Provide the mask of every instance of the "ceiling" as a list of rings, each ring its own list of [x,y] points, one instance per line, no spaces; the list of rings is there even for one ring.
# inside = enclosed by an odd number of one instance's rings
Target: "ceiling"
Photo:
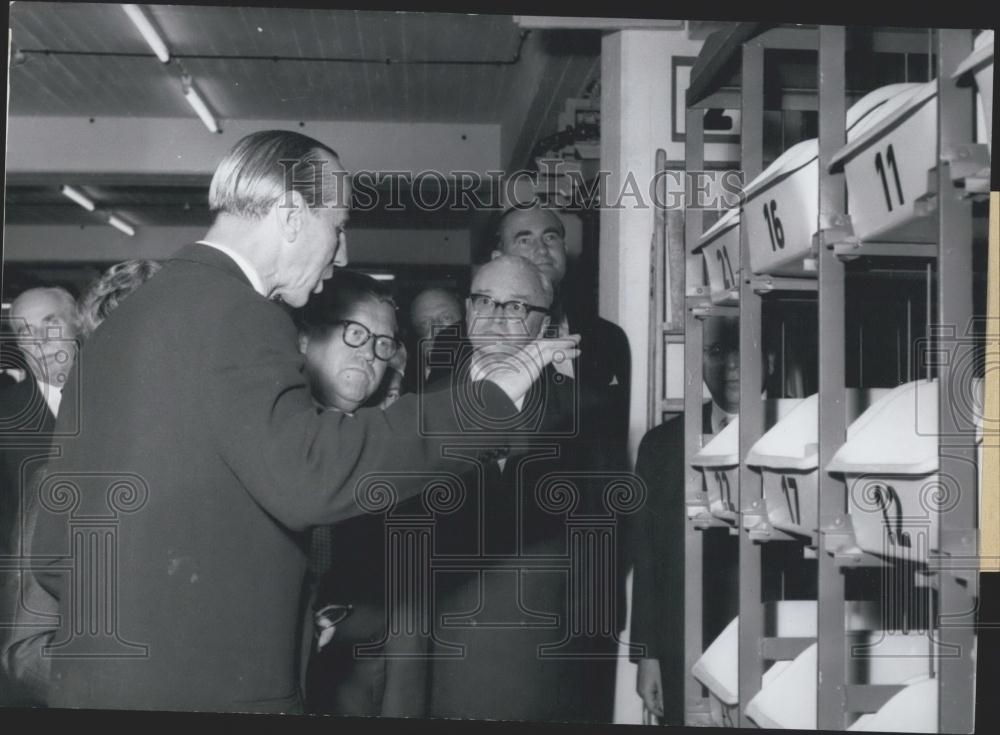
[[[358,120],[500,122],[514,89],[525,34],[509,16],[246,7],[162,6],[144,6],[174,57],[193,76],[210,107],[223,119]],[[189,117],[191,113],[175,80],[178,64],[161,65],[118,4],[16,3],[11,8],[12,43],[23,55],[23,62],[12,67],[10,77],[10,113],[16,115],[64,115]]]
[[[181,73],[188,72],[217,118],[224,120],[377,121],[400,123],[492,123],[510,130],[512,167],[527,165],[534,142],[554,132],[566,99],[579,96],[600,76],[600,32],[522,30],[511,16],[283,8],[142,5],[172,54],[170,64],[160,63],[119,4],[31,2],[10,5],[12,55],[9,77],[9,114],[13,116],[193,118],[193,114],[182,94]],[[71,183],[92,199],[100,210],[111,210],[134,225],[207,225],[211,218],[207,208],[207,181],[152,179],[138,175],[108,182],[95,175],[39,181],[16,177],[7,183],[5,216],[7,225],[102,223],[101,214],[88,212],[59,195],[58,183]],[[410,210],[352,215],[352,227],[468,227],[470,218],[438,212],[432,217]]]

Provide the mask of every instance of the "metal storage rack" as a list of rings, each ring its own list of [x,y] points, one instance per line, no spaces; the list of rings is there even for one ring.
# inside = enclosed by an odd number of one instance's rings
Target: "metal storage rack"
[[[949,162],[978,153],[972,150],[972,92],[951,80],[951,72],[972,49],[971,30],[920,31],[888,29],[869,30],[861,43],[844,26],[780,27],[743,23],[710,37],[692,73],[686,117],[686,171],[704,171],[704,109],[741,109],[741,167],[750,182],[764,167],[764,109],[818,110],[819,224],[813,247],[817,279],[751,275],[747,229],[741,225],[739,306],[716,306],[710,301],[700,255],[690,252],[705,229],[704,213],[688,199],[685,214],[684,350],[685,495],[688,506],[708,508],[702,478],[689,462],[707,438],[702,433],[702,320],[709,315],[740,315],[740,457],[764,434],[761,356],[762,294],[815,294],[818,315],[819,471],[819,524],[810,543],[775,529],[765,539],[748,531],[765,515],[760,478],[741,461],[739,472],[739,522],[729,532],[739,535],[739,727],[752,727],[745,705],[760,690],[765,662],[792,659],[815,640],[765,638],[762,572],[764,543],[791,543],[815,547],[818,631],[817,728],[845,730],[853,715],[876,712],[901,686],[849,685],[844,618],[848,568],[892,569],[894,563],[865,553],[844,552],[852,538],[846,483],[822,470],[845,441],[845,242],[850,236],[843,173],[827,173],[827,163],[846,141],[847,49],[934,56],[939,99],[935,212],[939,235],[937,244],[904,247],[852,242],[850,255],[926,258],[931,323],[965,325],[972,320],[972,202],[952,179]],[[972,732],[974,708],[974,628],[977,592],[976,493],[964,492],[950,512],[941,514],[941,553],[927,577],[936,594],[936,614],[929,619],[935,647],[933,670],[939,686],[939,732]],[[702,652],[703,569],[702,540],[705,529],[728,524],[705,515],[688,521],[685,539],[685,700],[687,725],[708,724],[708,699],[689,671]],[[962,488],[976,488],[974,443],[949,410],[950,389],[966,377],[948,363],[931,368],[938,379],[941,435],[940,472],[950,474]],[[816,51],[814,85],[806,88],[779,74],[778,89],[765,88],[765,50]],[[662,399],[664,341],[678,338],[676,326],[657,318],[652,323],[650,372],[656,377],[650,420],[661,421],[663,410],[677,410]],[[653,304],[658,316],[663,313],[662,266],[666,255],[662,236],[653,246]]]

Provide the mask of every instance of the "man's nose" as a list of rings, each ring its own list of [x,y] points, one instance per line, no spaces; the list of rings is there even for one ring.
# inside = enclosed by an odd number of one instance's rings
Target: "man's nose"
[[[345,267],[348,263],[348,252],[346,235],[342,230],[338,236],[338,243],[333,264],[338,267]]]
[[[739,350],[732,350],[727,352],[725,366],[727,371],[739,371]]]
[[[362,357],[368,362],[373,362],[375,358],[374,347],[375,338],[373,337],[364,344],[356,348],[355,348]]]
[[[527,334],[527,329],[523,319],[516,317],[506,316],[501,310],[497,309],[493,316],[489,317],[491,325],[495,327],[497,331],[507,335],[515,336]]]

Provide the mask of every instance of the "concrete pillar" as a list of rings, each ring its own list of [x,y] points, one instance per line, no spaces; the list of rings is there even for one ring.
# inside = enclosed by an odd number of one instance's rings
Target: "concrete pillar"
[[[671,141],[672,89],[672,56],[695,56],[702,42],[689,40],[684,31],[626,30],[604,35],[602,47],[601,91],[601,170],[607,174],[600,228],[599,312],[603,317],[619,324],[627,333],[632,353],[632,391],[630,413],[629,449],[633,459],[645,430],[649,381],[647,362],[650,300],[649,285],[650,250],[654,217],[651,193],[657,147],[666,149],[670,160],[683,160],[683,144]]]

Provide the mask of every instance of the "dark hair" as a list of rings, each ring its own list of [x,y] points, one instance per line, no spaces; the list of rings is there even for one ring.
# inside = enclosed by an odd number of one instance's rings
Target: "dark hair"
[[[560,237],[565,238],[565,226],[555,209],[550,207],[543,206],[537,202],[526,206],[511,206],[502,213],[497,223],[494,235],[494,249],[501,249],[503,228],[507,220],[514,214],[518,212],[536,209],[551,213],[558,224]]]
[[[377,280],[365,274],[349,270],[337,269],[332,277],[325,281],[322,292],[311,296],[307,304],[294,312],[293,316],[300,333],[313,337],[327,333],[342,320],[348,317],[359,304],[366,301],[389,304],[395,312],[396,304],[388,290]]]

